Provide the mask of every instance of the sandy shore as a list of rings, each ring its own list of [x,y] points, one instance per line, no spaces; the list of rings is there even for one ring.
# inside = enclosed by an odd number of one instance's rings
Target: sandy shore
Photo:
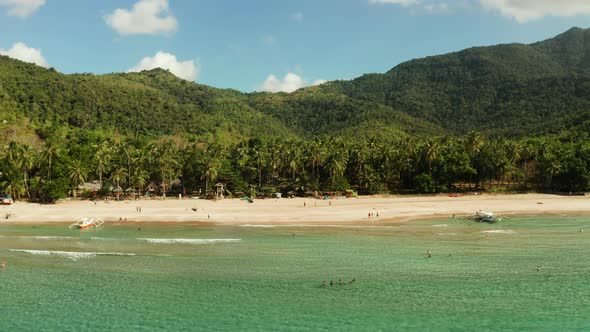
[[[135,201],[103,201],[95,203],[91,201],[67,201],[52,205],[18,202],[12,205],[1,207],[1,222],[43,223],[48,222],[73,222],[83,217],[99,218],[109,222],[123,220],[130,222],[207,222],[225,224],[328,223],[354,223],[363,224],[379,222],[401,222],[418,219],[469,215],[480,209],[507,215],[527,214],[532,215],[590,213],[590,196],[564,196],[537,194],[525,194],[523,195],[486,195],[455,197],[442,196],[426,197],[364,197],[347,199],[321,200],[299,198],[293,199],[275,199],[255,200],[253,204],[237,199],[230,199],[215,201],[192,199],[143,200]],[[368,218],[368,212],[374,212],[375,218]],[[141,212],[136,211],[141,206]]]

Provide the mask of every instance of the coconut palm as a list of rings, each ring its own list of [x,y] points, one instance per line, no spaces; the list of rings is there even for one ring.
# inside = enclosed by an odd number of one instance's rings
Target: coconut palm
[[[58,157],[60,153],[60,150],[59,146],[52,141],[51,140],[47,140],[44,144],[44,149],[42,153],[42,159],[45,163],[46,161],[47,173],[47,181],[51,181],[51,174],[52,164],[54,160],[54,159]]]
[[[112,157],[111,152],[111,148],[108,141],[102,141],[100,144],[95,146],[95,154],[94,154],[96,166],[96,171],[99,177],[99,181],[101,188],[103,183],[102,179],[103,175],[107,172],[110,167]]]
[[[85,182],[87,177],[87,169],[85,168],[80,160],[73,160],[69,166],[68,177],[70,181],[74,187],[73,194],[74,192],[74,199],[76,196],[76,188],[81,184]]]

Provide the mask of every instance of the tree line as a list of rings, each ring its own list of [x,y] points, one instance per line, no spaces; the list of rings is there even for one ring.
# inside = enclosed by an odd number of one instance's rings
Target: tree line
[[[579,192],[590,189],[590,140],[575,138],[536,138],[516,140],[490,138],[474,131],[460,137],[449,136],[426,138],[403,137],[398,139],[330,137],[307,139],[253,139],[237,142],[199,141],[183,136],[167,136],[149,140],[140,138],[112,137],[82,132],[61,135],[53,133],[41,143],[10,141],[0,151],[0,191],[17,199],[29,199],[47,202],[66,197],[84,182],[100,183],[101,190],[93,195],[111,195],[113,188],[143,195],[149,185],[160,195],[170,194],[174,182],[184,194],[212,192],[216,182],[222,182],[230,193],[240,192],[249,195],[294,192],[300,195],[315,191],[322,192],[355,190],[362,194],[387,193],[434,193],[484,189],[500,191],[525,190]]]

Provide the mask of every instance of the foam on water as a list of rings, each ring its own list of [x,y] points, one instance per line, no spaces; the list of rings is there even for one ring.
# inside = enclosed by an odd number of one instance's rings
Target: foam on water
[[[370,225],[345,225],[323,224],[243,224],[239,227],[265,228],[274,228],[278,227],[289,228],[297,227],[316,228],[355,228],[368,229],[397,228],[401,226],[378,225],[374,226]]]
[[[9,249],[9,251],[14,252],[18,252],[27,253],[32,255],[53,256],[58,256],[67,258],[72,260],[76,260],[86,258],[92,258],[98,256],[135,256],[135,254],[131,253],[102,252],[78,252],[62,251],[40,250],[13,249]]]
[[[10,236],[0,235],[1,238],[11,238],[26,239],[30,239],[49,240],[66,240],[77,239],[79,238],[67,236]]]
[[[482,231],[482,233],[488,233],[505,234],[515,234],[516,232],[512,230],[489,230],[485,231]]]
[[[225,239],[190,239],[176,238],[172,239],[154,238],[138,238],[138,240],[142,240],[149,243],[160,244],[188,244],[199,245],[204,244],[225,243],[229,243],[238,242],[242,239],[235,239],[231,238]]]

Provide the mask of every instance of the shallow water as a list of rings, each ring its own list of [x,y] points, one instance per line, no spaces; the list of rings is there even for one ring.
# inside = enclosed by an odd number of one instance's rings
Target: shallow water
[[[82,231],[68,230],[66,225],[45,225],[39,226],[0,224],[0,258],[9,264],[0,274],[0,331],[25,330],[68,331],[91,330],[261,330],[271,331],[330,330],[590,330],[590,217],[515,218],[492,226],[451,219],[414,222],[404,224],[355,227],[294,225],[277,227],[172,225],[168,226],[132,225],[106,225],[100,230]],[[320,287],[323,280],[336,282],[335,286]],[[426,258],[426,250],[430,250],[432,257]],[[338,286],[340,278],[346,282]]]

